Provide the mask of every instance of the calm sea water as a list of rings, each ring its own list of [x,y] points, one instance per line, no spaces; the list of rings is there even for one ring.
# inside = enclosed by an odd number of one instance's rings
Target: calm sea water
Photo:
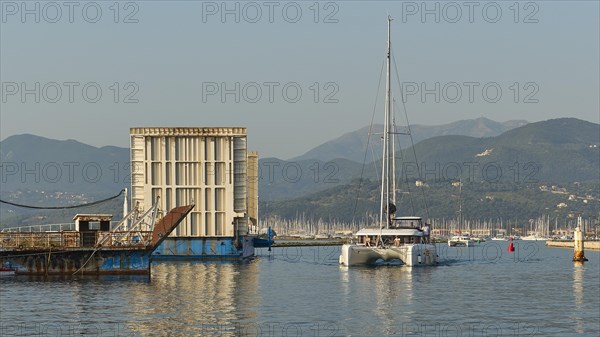
[[[154,263],[151,277],[100,277],[56,278],[0,277],[0,336],[332,336],[600,336],[600,253],[586,251],[589,262],[579,266],[572,263],[572,250],[545,247],[543,243],[520,241],[516,253],[506,253],[506,242],[489,242],[473,248],[451,248],[440,246],[441,265],[429,268],[411,268],[394,265],[348,269],[338,266],[339,247],[274,248],[270,253],[265,249],[260,250],[256,259],[247,263]]]

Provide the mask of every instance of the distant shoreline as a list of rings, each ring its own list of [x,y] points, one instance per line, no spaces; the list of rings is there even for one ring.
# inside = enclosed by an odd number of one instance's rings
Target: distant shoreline
[[[569,248],[573,249],[574,247],[574,242],[572,241],[547,241],[545,246],[556,248]],[[585,241],[584,244],[584,250],[600,250],[600,241]]]
[[[309,246],[335,246],[342,245],[348,241],[344,239],[307,239],[287,240],[277,241],[273,243],[272,247],[286,247]]]
[[[275,241],[271,247],[289,247],[312,246],[337,246],[342,245],[348,242],[348,239],[287,239],[280,241]],[[568,248],[573,249],[574,245],[573,241],[546,241],[545,246],[553,248]],[[585,241],[584,245],[584,249],[589,250],[600,251],[600,241]],[[444,243],[446,240],[432,240],[437,243]]]

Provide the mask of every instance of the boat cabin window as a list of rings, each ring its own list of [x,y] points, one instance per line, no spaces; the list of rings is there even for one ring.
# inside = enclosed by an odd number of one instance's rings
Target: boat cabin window
[[[392,223],[392,227],[397,228],[421,228],[423,227],[422,220],[420,219],[393,219]]]

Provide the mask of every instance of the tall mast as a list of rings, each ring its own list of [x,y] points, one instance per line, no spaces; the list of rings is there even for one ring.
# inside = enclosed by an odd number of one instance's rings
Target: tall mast
[[[389,144],[390,140],[390,135],[391,115],[390,111],[391,99],[391,78],[390,74],[391,66],[391,23],[392,19],[388,15],[388,26],[387,49],[386,59],[387,63],[386,74],[386,96],[384,120],[383,145],[382,170],[382,179],[380,219],[380,228],[383,228],[383,214],[386,213],[385,227],[389,229],[389,212],[390,190],[390,182],[389,178],[390,172],[390,148]]]
[[[395,146],[396,129],[395,118],[395,100],[396,99],[392,98],[392,105],[391,109],[392,119],[392,126],[391,149],[391,159],[392,193],[392,203],[396,206],[396,166],[395,151],[396,153]]]
[[[463,219],[462,212],[462,182],[463,181],[459,180],[459,231],[458,235],[462,235],[462,225]]]
[[[388,208],[386,224],[386,228],[389,228],[389,216],[390,190],[390,177],[395,174],[391,170],[391,162],[393,159],[393,155],[390,148],[391,122],[391,118],[392,114],[391,109],[391,48],[391,16],[388,16],[388,28],[387,55],[386,100],[386,135],[385,139],[387,143],[386,150],[387,148],[386,179],[386,206]]]

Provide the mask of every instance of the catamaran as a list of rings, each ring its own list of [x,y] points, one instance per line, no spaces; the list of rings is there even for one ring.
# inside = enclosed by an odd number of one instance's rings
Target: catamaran
[[[339,259],[339,263],[344,266],[349,266],[373,264],[379,260],[387,261],[396,260],[407,266],[433,265],[438,263],[438,257],[435,245],[429,243],[429,225],[425,223],[421,217],[415,216],[396,216],[394,145],[392,138],[395,133],[392,129],[393,125],[392,121],[393,113],[391,106],[392,97],[391,92],[391,42],[390,38],[392,18],[388,18],[386,97],[384,119],[383,146],[383,156],[381,176],[380,207],[379,225],[362,229],[355,233],[355,242],[343,245]]]

